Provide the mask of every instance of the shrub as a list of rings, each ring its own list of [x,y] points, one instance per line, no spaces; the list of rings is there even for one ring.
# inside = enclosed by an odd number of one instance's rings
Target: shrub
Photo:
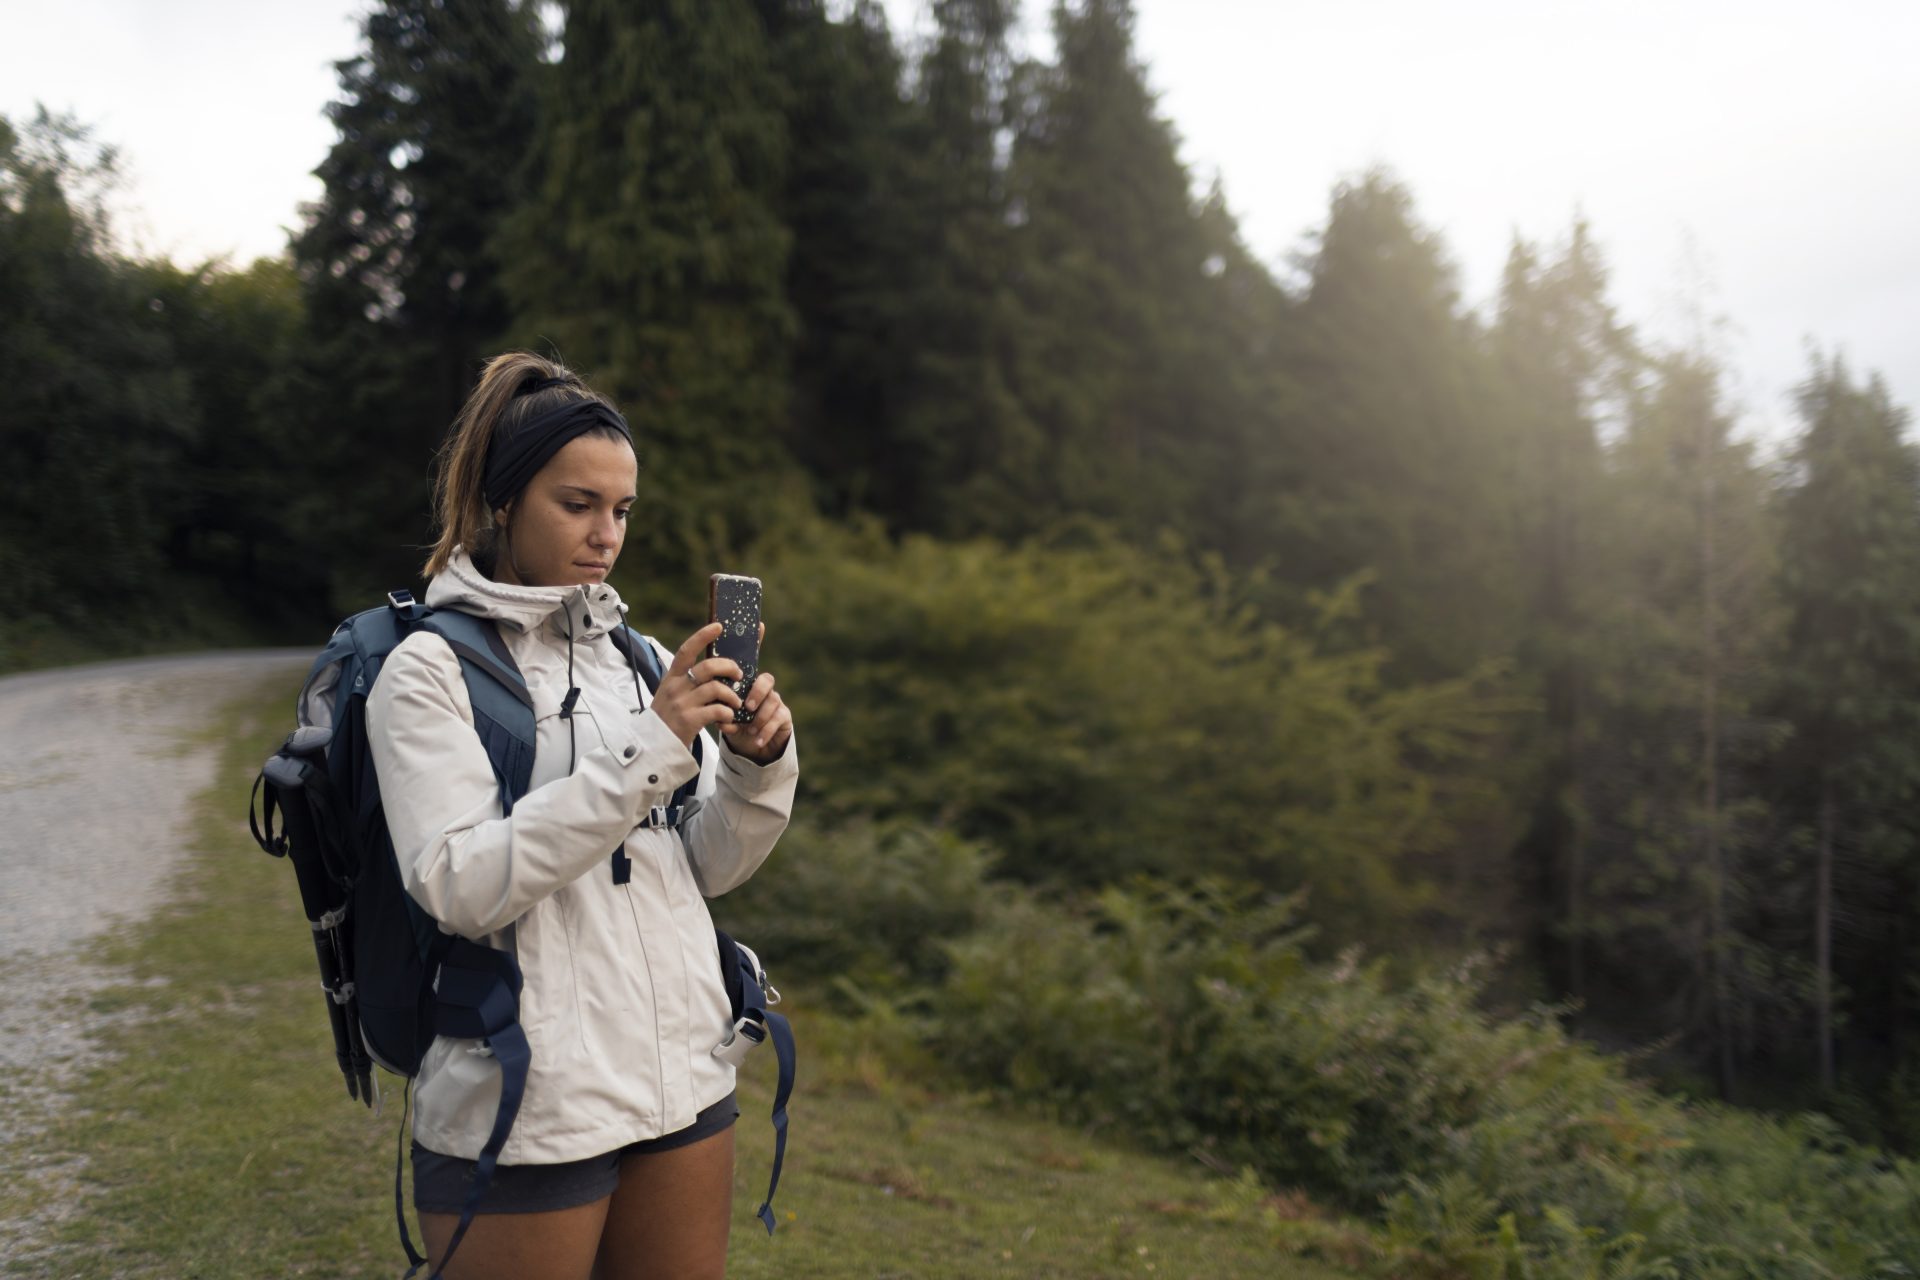
[[[1138,872],[1243,874],[1280,887],[1312,884],[1316,919],[1336,938],[1384,936],[1431,897],[1412,860],[1447,841],[1453,796],[1436,769],[1471,754],[1501,708],[1470,681],[1392,692],[1378,680],[1379,652],[1326,653],[1325,639],[1262,623],[1238,604],[1217,562],[1205,573],[1172,552],[1150,555],[1086,527],[1011,549],[989,541],[949,544],[914,536],[894,545],[878,526],[795,522],[748,557],[768,583],[768,649],[808,743],[801,810],[844,819],[858,814],[932,824],[993,846],[1006,875],[1035,882],[1105,884]]]
[[[801,818],[790,825],[769,862],[748,883],[714,904],[716,921],[754,948],[777,982],[783,973],[813,980],[834,979],[874,993],[913,991],[943,979],[948,965],[946,943],[969,932],[980,922],[992,893],[987,878],[991,860],[984,848],[949,831],[899,820],[888,823],[859,818],[831,828]]]
[[[1303,963],[1295,899],[1264,899],[1211,882],[1188,888],[1144,882],[1104,891],[1083,905],[1023,895],[993,907],[979,931],[953,944],[954,968],[933,1008],[938,1054],[978,1078],[1156,1146],[1201,1149],[1212,1161],[1253,1167],[1270,1186],[1302,1188],[1322,1201],[1382,1218],[1403,1238],[1473,1274],[1532,1276],[1901,1276],[1920,1255],[1920,1177],[1912,1165],[1854,1145],[1822,1116],[1781,1120],[1677,1103],[1626,1077],[1619,1063],[1567,1039],[1551,1008],[1499,1022],[1476,1009],[1483,977],[1471,963],[1396,992],[1353,952],[1330,966]]]

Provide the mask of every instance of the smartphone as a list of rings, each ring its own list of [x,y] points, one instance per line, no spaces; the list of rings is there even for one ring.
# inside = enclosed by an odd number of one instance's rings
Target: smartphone
[[[744,702],[758,673],[757,667],[761,616],[762,582],[758,578],[733,574],[715,573],[709,576],[709,622],[723,623],[723,632],[709,647],[707,656],[729,658],[739,664],[743,674],[739,681],[728,681]],[[735,724],[750,723],[754,716],[743,705],[734,712]]]

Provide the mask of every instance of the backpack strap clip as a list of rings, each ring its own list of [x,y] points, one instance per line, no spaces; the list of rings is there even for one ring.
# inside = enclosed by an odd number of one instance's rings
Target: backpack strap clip
[[[682,826],[704,803],[698,799],[692,799],[683,803],[664,806],[656,805],[649,808],[647,817],[637,824],[640,828],[670,828]]]
[[[409,590],[400,588],[387,593],[387,605],[399,618],[404,625],[416,624],[432,612],[415,599]]]
[[[726,1037],[711,1050],[712,1056],[736,1068],[743,1066],[749,1052],[759,1044],[764,1042],[768,1033],[764,1021],[756,1013],[746,1013],[737,1018]]]

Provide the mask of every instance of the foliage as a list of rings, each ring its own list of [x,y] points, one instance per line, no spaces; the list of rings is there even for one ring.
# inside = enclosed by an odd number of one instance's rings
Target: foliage
[[[8,464],[0,473],[0,616],[36,615],[70,626],[98,611],[90,601],[104,595],[123,607],[148,598],[182,480],[175,462],[196,431],[185,381],[171,362],[167,337],[135,280],[103,256],[109,231],[99,195],[115,181],[117,159],[71,119],[41,112],[21,130],[0,117],[0,313],[0,378],[8,389],[0,440]]]
[[[1713,365],[1701,357],[1675,356],[1653,364],[1595,490],[1591,516],[1594,539],[1609,549],[1595,568],[1594,612],[1579,643],[1589,720],[1581,746],[1587,878],[1579,930],[1583,1019],[1649,1036],[1677,1032],[1682,1056],[1712,1064],[1722,1086],[1731,1089],[1733,1058],[1752,1058],[1756,1034],[1778,1017],[1782,991],[1761,939],[1773,812],[1761,793],[1738,783],[1777,747],[1784,727],[1760,710],[1783,619],[1773,584],[1775,540],[1769,481],[1747,442],[1734,440]]]
[[[310,440],[310,468],[325,491],[354,497],[316,512],[312,524],[327,533],[336,609],[345,612],[414,577],[427,536],[428,462],[486,358],[502,340],[513,318],[502,288],[501,225],[520,204],[521,176],[533,138],[543,36],[534,6],[497,0],[449,5],[432,0],[382,0],[361,19],[363,48],[336,66],[340,94],[325,110],[339,136],[316,171],[324,186],[289,248],[302,280],[306,341],[288,369],[301,388],[286,406]]]
[[[775,433],[784,412],[794,314],[782,288],[792,235],[775,214],[790,142],[765,26],[746,0],[577,0],[567,8],[564,51],[543,110],[529,192],[502,233],[506,288],[517,310],[515,332],[523,341],[552,346],[618,402],[634,425],[641,469],[638,511],[625,551],[665,584],[690,591],[705,587],[701,566],[716,566],[757,528],[760,505],[742,500],[793,478]]]
[[[1920,548],[1920,456],[1903,436],[1909,421],[1876,378],[1858,385],[1839,361],[1818,361],[1799,391],[1804,426],[1777,504],[1782,528],[1779,585],[1787,614],[1768,709],[1794,728],[1792,735],[1757,776],[1778,798],[1789,830],[1770,897],[1779,916],[1773,935],[1807,955],[1813,974],[1802,1030],[1813,1021],[1813,1062],[1792,1062],[1801,1073],[1816,1065],[1822,1093],[1833,1091],[1835,1044],[1843,1035],[1868,1080],[1886,1069],[1920,1017],[1911,922],[1920,901],[1920,831],[1912,816],[1920,785]],[[1843,1031],[1849,1013],[1872,1011],[1858,1032]]]
[[[1314,637],[1262,622],[1235,599],[1217,558],[1196,582],[1177,551],[1139,552],[1095,525],[1072,526],[1012,549],[986,540],[950,544],[915,535],[893,545],[874,522],[846,528],[813,521],[784,526],[748,558],[768,584],[768,664],[789,673],[783,686],[808,734],[801,806],[825,817],[913,818],[992,845],[1006,874],[1030,880],[1112,881],[1136,870],[1225,870],[1284,886],[1311,885],[1316,919],[1340,939],[1389,931],[1430,892],[1399,858],[1443,837],[1452,811],[1462,803],[1424,771],[1429,764],[1468,757],[1506,708],[1469,680],[1393,692],[1379,687],[1376,652],[1326,653]]]
[[[724,927],[748,940],[777,976],[788,970],[843,984],[853,992],[880,996],[904,994],[941,979],[948,968],[947,944],[975,930],[997,895],[987,878],[992,858],[986,849],[947,830],[903,821],[883,824],[864,818],[830,830],[811,819],[797,819],[781,838],[778,857],[713,909]]]
[[[1290,500],[1268,528],[1293,576],[1324,584],[1369,568],[1367,639],[1385,649],[1402,681],[1456,673],[1485,658],[1513,654],[1524,611],[1521,583],[1510,567],[1523,548],[1515,540],[1514,453],[1499,415],[1485,411],[1494,383],[1472,321],[1461,312],[1454,272],[1436,235],[1418,224],[1410,192],[1378,169],[1337,187],[1307,263],[1307,292],[1283,329],[1282,355],[1301,393],[1287,424],[1293,471]]]
[[[1263,898],[1216,882],[1185,886],[1149,881],[1104,890],[1083,904],[1022,894],[997,908],[979,931],[953,944],[954,970],[929,1004],[928,1033],[939,1056],[967,1074],[1153,1146],[1199,1150],[1211,1161],[1256,1168],[1263,1182],[1385,1220],[1398,1244],[1449,1263],[1443,1274],[1554,1276],[1897,1276],[1920,1251],[1920,1168],[1851,1142],[1818,1114],[1781,1119],[1676,1103],[1627,1078],[1619,1062],[1568,1039],[1549,1007],[1500,1021],[1477,1009],[1483,978],[1472,963],[1395,991],[1383,979],[1384,965],[1351,954],[1319,966],[1303,960],[1296,900]]]
[[[300,445],[280,414],[300,311],[288,271],[270,262],[237,272],[215,263],[192,269],[122,261],[112,251],[103,195],[115,183],[115,156],[72,121],[43,113],[20,132],[0,118],[0,291],[9,301],[0,318],[0,370],[11,389],[0,440],[9,460],[0,487],[0,668],[39,663],[50,646],[71,658],[128,648],[145,652],[249,632],[262,637],[308,609],[315,550],[297,526],[317,505],[317,495],[283,496],[299,469]],[[168,626],[156,627],[150,609],[169,601]],[[262,599],[251,595],[266,581],[287,589]]]

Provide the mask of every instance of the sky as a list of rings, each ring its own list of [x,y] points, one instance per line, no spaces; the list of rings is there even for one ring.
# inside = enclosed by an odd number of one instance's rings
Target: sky
[[[1219,179],[1251,250],[1290,281],[1337,183],[1380,164],[1410,187],[1418,214],[1448,248],[1467,305],[1487,309],[1515,236],[1551,246],[1584,216],[1612,271],[1612,297],[1620,316],[1649,341],[1705,344],[1724,360],[1741,431],[1777,448],[1792,428],[1791,387],[1807,373],[1809,344],[1886,378],[1897,403],[1920,411],[1920,7],[1910,0],[1264,0],[1137,0],[1136,49],[1200,189]],[[334,134],[321,112],[336,90],[332,64],[356,49],[361,0],[0,0],[0,112],[19,121],[39,104],[72,113],[120,150],[128,181],[119,201],[121,234],[133,250],[193,261],[223,253],[239,263],[282,250]],[[929,0],[885,0],[897,31],[910,41],[930,29]],[[1027,0],[1024,45],[1046,54],[1046,3]]]

